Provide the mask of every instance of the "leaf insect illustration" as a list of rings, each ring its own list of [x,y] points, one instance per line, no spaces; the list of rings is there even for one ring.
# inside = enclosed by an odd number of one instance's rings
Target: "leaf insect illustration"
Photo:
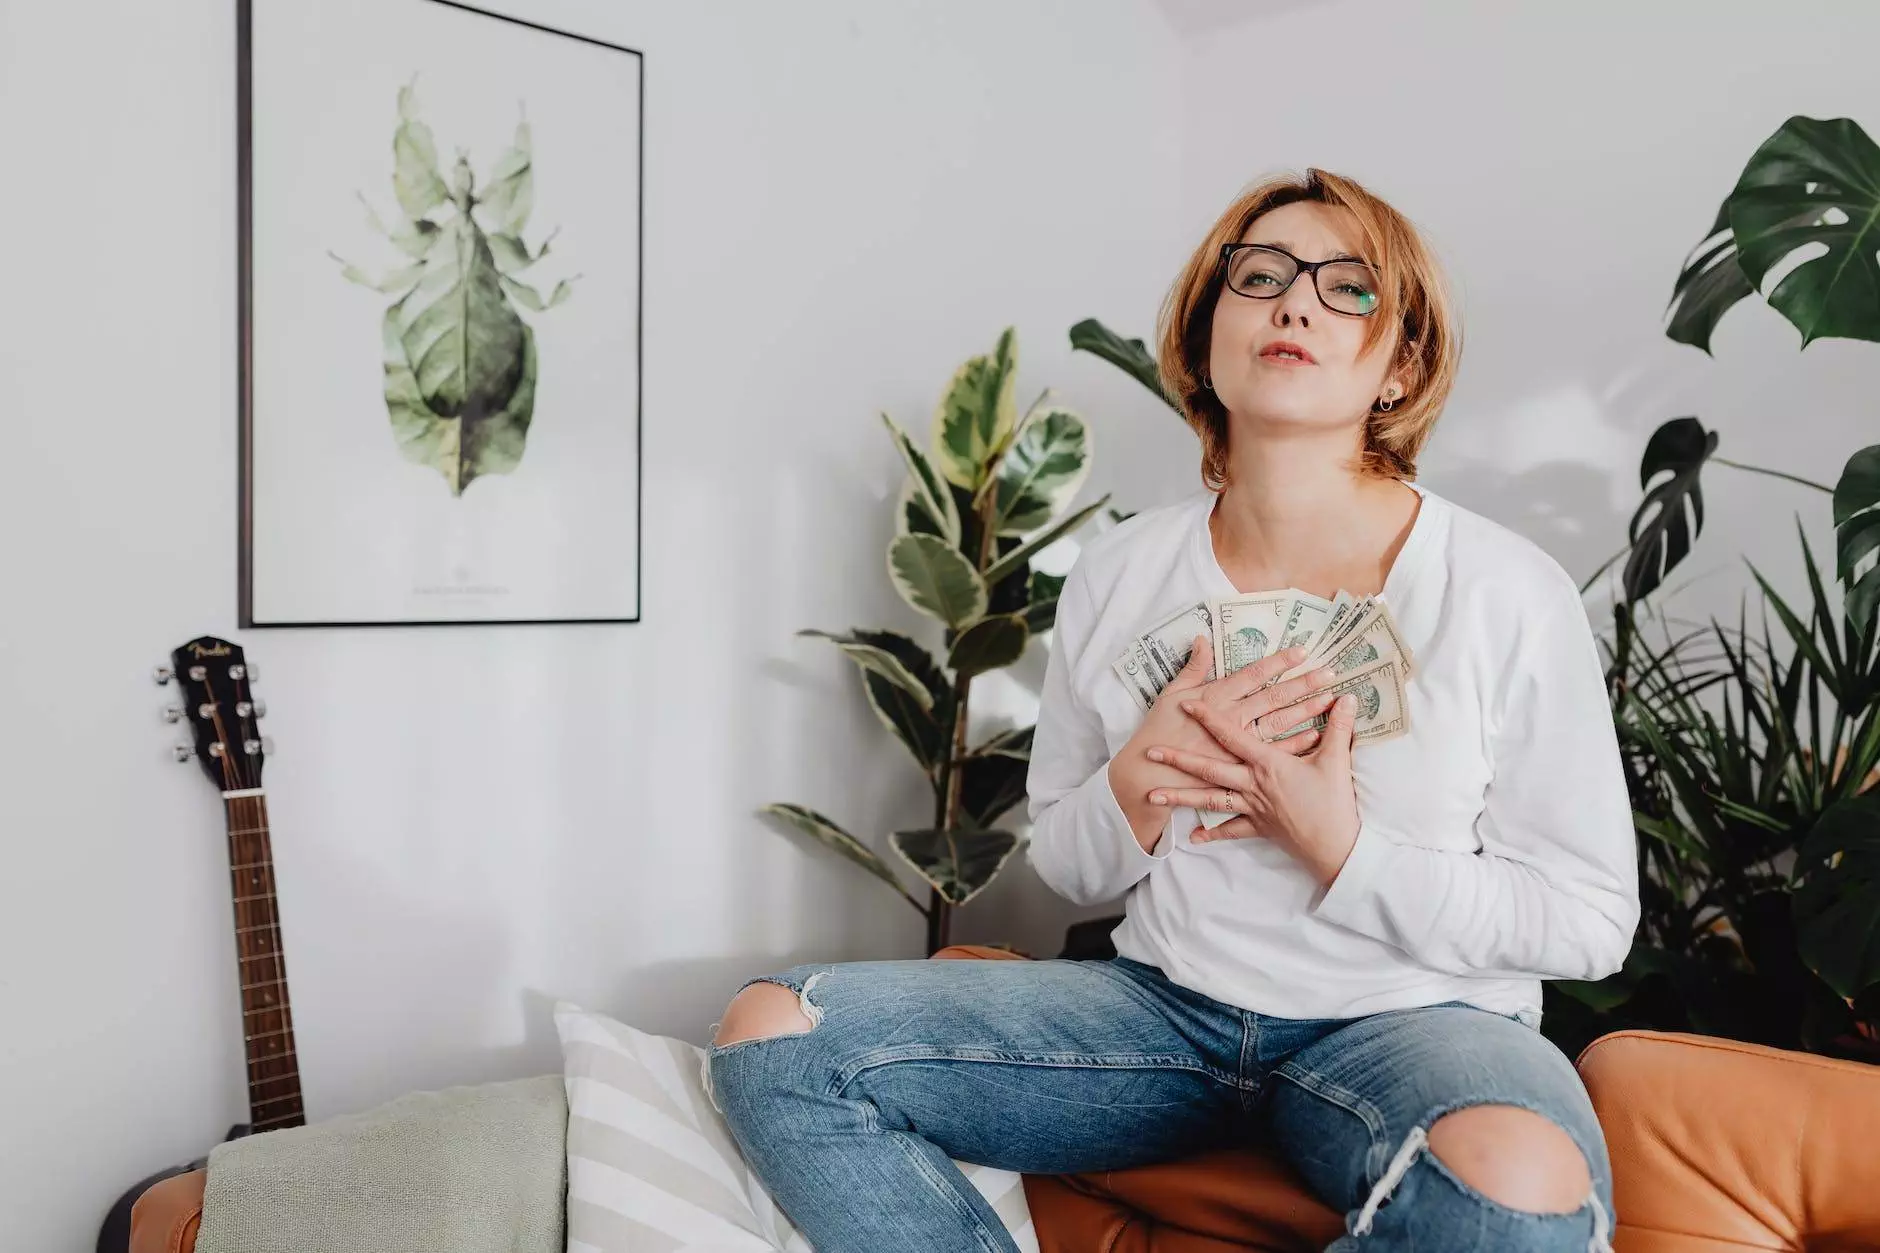
[[[499,156],[481,188],[461,148],[446,180],[440,174],[432,131],[420,118],[412,84],[398,90],[392,185],[401,215],[389,230],[362,194],[370,223],[412,261],[378,280],[333,253],[347,279],[396,298],[382,318],[384,396],[395,440],[406,459],[439,471],[456,497],[478,476],[513,471],[520,462],[532,418],[539,366],[533,331],[516,307],[543,313],[570,298],[574,278],[560,280],[546,299],[517,276],[547,255],[555,230],[532,253],[521,237],[534,203],[532,145],[527,116],[519,120],[512,145]]]

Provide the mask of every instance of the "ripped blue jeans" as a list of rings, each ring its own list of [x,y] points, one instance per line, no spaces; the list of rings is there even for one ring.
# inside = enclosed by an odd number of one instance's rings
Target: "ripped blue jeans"
[[[703,1078],[753,1170],[818,1253],[1018,1253],[1006,1227],[950,1159],[1039,1174],[1090,1172],[1170,1161],[1210,1148],[1261,1143],[1277,1147],[1325,1202],[1346,1214],[1346,1232],[1327,1253],[1441,1250],[1445,1253],[1578,1253],[1608,1250],[1611,1180],[1606,1146],[1585,1090],[1569,1060],[1536,1031],[1512,1018],[1457,1003],[1331,1020],[1283,1019],[1236,1008],[1176,984],[1152,966],[1121,956],[1105,960],[885,960],[803,965],[757,979],[796,990],[809,1029],[708,1045]],[[1427,1131],[1445,1113],[1487,1103],[1535,1110],[1566,1131],[1585,1156],[1595,1188],[1572,1213],[1536,1213],[1504,1206],[1470,1186],[1427,1148]]]

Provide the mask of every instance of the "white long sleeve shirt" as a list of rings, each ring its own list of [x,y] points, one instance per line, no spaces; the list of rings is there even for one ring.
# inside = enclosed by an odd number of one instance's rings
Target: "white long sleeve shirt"
[[[1080,905],[1126,897],[1126,918],[1111,934],[1118,953],[1158,967],[1177,983],[1237,1007],[1286,1018],[1344,1018],[1459,999],[1539,1025],[1541,978],[1598,979],[1620,968],[1639,916],[1636,850],[1630,805],[1596,642],[1574,581],[1547,552],[1518,534],[1413,482],[1423,501],[1382,590],[1415,661],[1407,687],[1408,734],[1352,752],[1360,832],[1340,875],[1325,889],[1281,846],[1259,838],[1190,843],[1196,811],[1175,809],[1152,853],[1142,850],[1111,788],[1106,767],[1144,716],[1110,666],[1135,637],[1195,602],[1238,593],[1217,562],[1206,521],[1216,498],[1210,491],[1136,515],[1088,545],[1062,589],[1029,770],[1030,862],[1052,890]]]

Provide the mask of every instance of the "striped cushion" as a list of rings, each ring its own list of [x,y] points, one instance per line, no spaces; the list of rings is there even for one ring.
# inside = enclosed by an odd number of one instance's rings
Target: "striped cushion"
[[[716,1253],[811,1253],[810,1245],[781,1212],[744,1161],[726,1125],[705,1094],[700,1077],[706,1051],[680,1040],[648,1034],[564,1001],[556,1005],[555,1018],[563,1049],[568,1106],[567,1253],[677,1253],[688,1249]],[[1020,1174],[966,1163],[956,1163],[1002,1219],[1021,1250],[1038,1253]]]
[[[563,1002],[554,1013],[563,1048],[568,1107],[567,1253],[665,1253],[674,1249],[810,1252],[746,1166],[720,1115],[711,1107],[698,1079],[700,1049],[680,1040],[650,1035]]]

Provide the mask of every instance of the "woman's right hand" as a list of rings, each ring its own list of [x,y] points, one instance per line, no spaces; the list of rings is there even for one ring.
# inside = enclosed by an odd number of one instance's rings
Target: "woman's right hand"
[[[1162,691],[1130,739],[1113,757],[1108,766],[1110,787],[1144,851],[1153,851],[1170,818],[1170,809],[1149,804],[1148,795],[1160,788],[1192,789],[1213,786],[1173,766],[1149,761],[1145,751],[1151,746],[1172,747],[1230,762],[1219,742],[1195,719],[1179,708],[1184,697],[1205,702],[1243,727],[1256,729],[1269,740],[1329,709],[1333,695],[1316,693],[1335,682],[1334,672],[1323,667],[1269,687],[1271,680],[1305,658],[1305,646],[1289,648],[1215,680],[1206,679],[1212,664],[1211,643],[1206,635],[1197,635],[1189,661]],[[1317,731],[1306,731],[1279,742],[1276,746],[1297,756],[1311,749],[1320,739]]]

